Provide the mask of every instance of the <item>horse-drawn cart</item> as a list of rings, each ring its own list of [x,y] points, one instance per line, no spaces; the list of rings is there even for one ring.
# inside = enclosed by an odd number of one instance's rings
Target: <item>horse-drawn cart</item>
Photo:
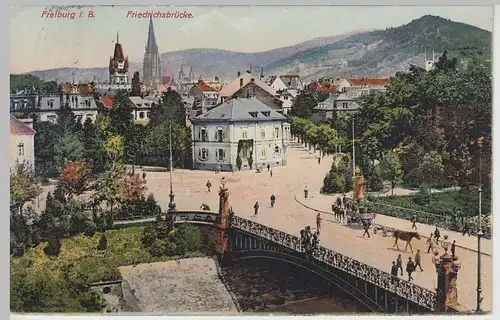
[[[365,212],[364,207],[363,209],[362,207],[357,210],[353,210],[349,209],[346,210],[347,220],[347,224],[350,225],[354,223],[357,223],[362,226],[362,225],[366,223],[371,227],[372,223],[372,220],[376,217],[376,213],[369,212]]]

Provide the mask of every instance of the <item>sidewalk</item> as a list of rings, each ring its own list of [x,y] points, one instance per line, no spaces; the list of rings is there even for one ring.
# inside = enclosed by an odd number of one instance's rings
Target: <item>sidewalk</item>
[[[304,199],[304,194],[295,194],[294,197],[297,202],[306,208],[320,212],[324,214],[332,215],[331,206],[336,199],[337,195],[323,195],[318,192],[310,191],[308,199]],[[441,234],[441,240],[445,235],[449,236],[447,242],[451,243],[456,239],[456,247],[472,251],[477,252],[477,237],[473,236],[462,236],[462,234],[458,232],[445,229],[439,227]],[[376,217],[373,221],[374,225],[403,230],[407,230],[411,228],[411,221],[376,213]],[[435,226],[428,225],[416,222],[417,230],[422,238],[427,238],[435,231]],[[483,255],[492,256],[493,248],[493,241],[490,239],[482,239],[481,244],[481,250]]]

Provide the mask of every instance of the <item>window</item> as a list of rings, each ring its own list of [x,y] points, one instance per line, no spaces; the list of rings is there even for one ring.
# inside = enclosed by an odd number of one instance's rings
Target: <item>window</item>
[[[249,112],[250,116],[254,118],[257,118],[258,114],[257,112]]]
[[[144,119],[144,112],[139,112],[139,117],[140,119]]]
[[[266,149],[262,149],[261,152],[261,159],[266,159],[267,155]]]
[[[19,143],[17,146],[17,152],[18,156],[24,156],[24,143]]]
[[[246,128],[244,130],[243,128],[241,132],[242,138],[243,139],[248,139],[248,132]]]
[[[224,137],[223,130],[222,128],[217,128],[216,138],[218,142],[223,142]]]
[[[278,127],[274,127],[274,138],[279,138],[279,132],[280,128]]]
[[[82,120],[82,115],[77,115],[76,117],[78,122],[81,122]]]
[[[86,117],[86,119],[92,119],[92,114],[87,114]]]
[[[222,161],[224,160],[225,154],[224,150],[223,149],[219,149],[217,150],[216,151],[216,156],[217,160]]]
[[[261,139],[265,139],[266,135],[265,129],[263,128],[261,128]]]
[[[50,101],[50,108],[53,108],[54,107],[53,102],[54,101]]]
[[[208,150],[204,148],[200,150],[199,151],[199,156],[200,160],[207,160],[208,158]]]
[[[54,115],[49,115],[48,117],[47,115],[47,120],[53,123],[57,122],[56,121],[56,116]]]
[[[280,154],[280,150],[279,146],[275,146],[274,151],[275,154],[278,155]]]
[[[348,108],[348,104],[349,103],[345,102],[343,103],[342,104],[342,105],[344,109]]]
[[[201,140],[203,142],[207,142],[208,140],[207,129],[205,128],[201,128],[199,132],[199,140]]]
[[[243,148],[241,152],[242,154],[242,158],[246,158],[245,159],[249,157],[249,153],[247,148]]]

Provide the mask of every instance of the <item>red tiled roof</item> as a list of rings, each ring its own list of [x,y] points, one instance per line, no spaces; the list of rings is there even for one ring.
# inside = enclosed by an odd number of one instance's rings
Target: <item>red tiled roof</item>
[[[330,83],[326,82],[314,82],[308,86],[308,89],[311,91],[321,92],[330,93],[334,93],[339,92],[339,87],[338,85],[334,85]]]
[[[77,84],[78,88],[78,92],[83,95],[90,94],[93,92],[93,89],[91,85],[89,84]],[[71,93],[73,88],[73,84],[65,84],[63,85],[62,86],[62,93],[65,94]]]
[[[358,79],[349,79],[348,82],[353,86],[386,86],[389,82],[389,78],[378,78],[380,79],[372,78],[362,78]]]
[[[121,44],[116,42],[114,50],[113,60],[120,61],[126,60],[125,59],[123,48]]]
[[[103,96],[101,99],[101,101],[105,107],[112,107],[113,103],[113,98],[109,96]]]
[[[199,80],[195,85],[196,87],[202,91],[217,91],[217,90],[209,86],[201,80]]]
[[[11,134],[20,135],[35,135],[36,131],[18,119],[11,115],[10,116],[10,132]]]

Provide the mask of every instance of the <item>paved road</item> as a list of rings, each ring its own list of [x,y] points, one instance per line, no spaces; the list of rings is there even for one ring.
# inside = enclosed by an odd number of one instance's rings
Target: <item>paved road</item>
[[[184,170],[175,170],[173,174],[174,193],[178,209],[182,210],[199,209],[202,203],[208,204],[214,212],[218,206],[217,190],[223,176],[227,181],[226,186],[229,190],[229,201],[236,214],[242,217],[253,219],[258,222],[294,235],[298,236],[301,229],[308,225],[315,226],[316,211],[304,207],[294,199],[295,194],[300,194],[306,185],[312,195],[318,195],[325,174],[331,168],[332,157],[324,157],[319,165],[317,157],[298,145],[288,149],[288,166],[273,169],[272,178],[267,172],[257,173],[253,171],[215,174],[211,172]],[[377,268],[389,272],[392,261],[401,253],[405,262],[411,256],[411,252],[397,251],[392,248],[393,239],[375,235],[368,239],[361,236],[363,231],[357,227],[335,223],[331,217],[325,214],[320,239],[321,245]],[[469,250],[457,248],[457,253],[463,264],[459,272],[458,287],[459,302],[469,309],[475,309],[477,271],[476,273],[477,254]],[[419,249],[423,252],[422,263],[424,271],[414,273],[415,283],[433,291],[436,286],[436,273],[430,254],[426,254],[425,237],[413,243],[414,249]],[[148,192],[152,192],[162,207],[167,210],[169,187],[169,174],[148,172],[147,177]],[[492,257],[484,255],[482,259],[483,307],[491,311],[492,295]],[[259,214],[253,218],[253,206],[256,200],[260,202]],[[270,194],[277,196],[275,208],[270,207]],[[214,187],[210,193],[205,186],[208,179]],[[443,230],[442,235],[451,233]],[[403,242],[400,249],[404,249]]]

